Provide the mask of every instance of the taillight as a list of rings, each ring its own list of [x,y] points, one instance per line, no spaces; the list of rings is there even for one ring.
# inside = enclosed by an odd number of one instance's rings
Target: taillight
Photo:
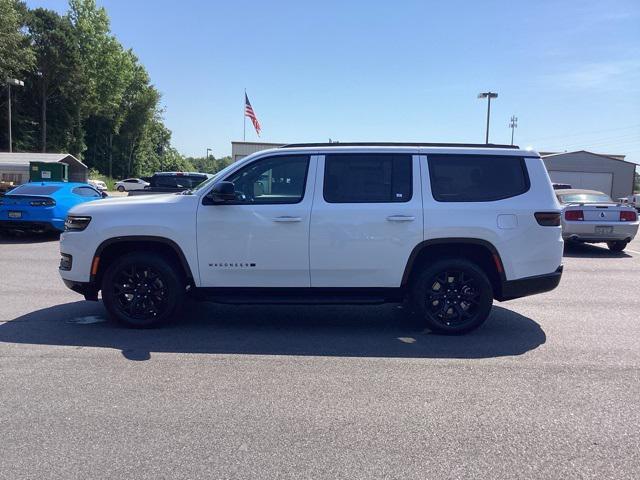
[[[560,226],[560,213],[556,212],[536,212],[534,215],[539,225],[544,226]]]
[[[632,222],[637,220],[637,214],[635,211],[629,210],[630,211],[622,210],[624,211],[620,211],[620,221],[630,221]]]
[[[583,221],[584,219],[584,214],[582,210],[569,210],[565,211],[565,220],[572,221]]]

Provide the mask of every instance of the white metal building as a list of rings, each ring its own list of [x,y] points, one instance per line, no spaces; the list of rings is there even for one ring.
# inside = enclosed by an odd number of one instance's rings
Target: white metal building
[[[251,154],[259,151],[268,149],[281,147],[286,144],[280,143],[249,142],[241,141],[232,141],[232,161],[234,162]]]
[[[30,177],[30,162],[64,163],[68,165],[69,169],[69,176],[68,180],[72,182],[86,182],[88,179],[88,167],[83,163],[70,154],[64,153],[28,153],[4,152],[0,154],[0,181],[11,182],[17,185],[28,182]]]
[[[605,155],[582,150],[573,152],[555,153],[540,152],[552,182],[569,184],[574,188],[592,189],[606,193],[614,199],[628,196],[633,193],[634,175],[636,164],[624,160],[625,155]]]

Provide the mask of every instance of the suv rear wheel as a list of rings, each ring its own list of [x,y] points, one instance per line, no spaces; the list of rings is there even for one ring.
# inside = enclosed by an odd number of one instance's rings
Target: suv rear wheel
[[[126,326],[136,328],[148,328],[157,326],[171,320],[182,304],[185,296],[184,283],[179,273],[171,262],[156,254],[151,254],[143,252],[133,252],[122,257],[113,262],[107,269],[102,279],[102,294],[103,302],[111,318]]]
[[[493,293],[492,286],[486,275],[476,264],[464,259],[443,259],[429,266],[421,272],[413,283],[412,292],[412,299],[415,311],[423,323],[431,330],[438,333],[455,335],[466,333],[479,327],[489,316],[493,300]]]

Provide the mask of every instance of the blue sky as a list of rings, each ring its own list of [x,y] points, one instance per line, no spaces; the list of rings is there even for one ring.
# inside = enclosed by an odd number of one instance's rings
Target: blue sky
[[[514,143],[546,151],[586,149],[598,152],[628,155],[628,159],[640,163],[640,4],[637,0],[577,1],[400,1],[390,2],[325,0],[321,2],[287,1],[97,0],[109,13],[113,33],[139,56],[163,96],[166,123],[173,132],[173,143],[183,154],[203,156],[209,146],[217,157],[231,153],[230,140],[242,140],[244,87],[263,126],[261,141],[286,142],[341,140],[484,142],[486,102],[476,99],[478,91],[496,90],[500,97],[492,103],[491,142],[510,142],[509,117],[514,114],[520,119]],[[66,0],[27,0],[28,5],[66,11]],[[247,140],[258,140],[247,121]]]

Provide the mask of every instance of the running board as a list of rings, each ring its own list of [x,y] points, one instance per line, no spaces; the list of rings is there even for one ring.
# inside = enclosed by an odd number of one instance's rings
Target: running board
[[[335,289],[291,288],[261,288],[255,289],[235,288],[196,288],[194,293],[197,298],[202,300],[225,304],[238,304],[249,305],[262,304],[277,305],[281,304],[292,305],[305,305],[309,304],[324,305],[377,305],[385,303],[402,301],[402,289],[385,289]]]

